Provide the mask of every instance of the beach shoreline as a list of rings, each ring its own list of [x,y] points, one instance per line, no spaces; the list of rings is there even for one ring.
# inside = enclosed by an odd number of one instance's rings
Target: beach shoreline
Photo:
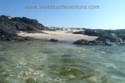
[[[91,41],[95,40],[99,37],[95,36],[91,36],[80,34],[73,34],[73,32],[76,32],[80,30],[65,31],[60,30],[52,31],[42,30],[42,33],[29,33],[21,31],[16,34],[19,36],[24,37],[28,37],[41,40],[48,40],[48,41],[52,39],[58,40],[60,42],[72,42],[72,43],[78,40],[85,39],[83,40]]]

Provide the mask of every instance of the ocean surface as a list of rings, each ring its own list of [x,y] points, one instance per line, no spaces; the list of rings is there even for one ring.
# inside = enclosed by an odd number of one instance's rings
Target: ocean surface
[[[51,42],[31,41],[27,41],[25,42],[0,42],[0,83],[125,83],[125,46],[85,46],[75,45],[67,43],[57,43]]]

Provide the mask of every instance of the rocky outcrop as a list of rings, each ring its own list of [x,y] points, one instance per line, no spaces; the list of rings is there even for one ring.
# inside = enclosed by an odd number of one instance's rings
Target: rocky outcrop
[[[21,31],[28,31],[26,32],[35,31],[44,30],[48,28],[38,22],[37,20],[31,19],[25,17],[19,18],[21,17],[17,17],[11,18],[12,17],[2,15],[1,17],[0,15],[0,29],[4,29],[5,30],[13,32],[11,31],[18,31],[16,30]]]
[[[90,36],[98,36],[100,32],[100,30],[95,30],[97,29],[93,30],[95,29],[85,29],[84,27],[84,30],[75,32],[72,33],[75,34],[82,34]]]
[[[72,44],[81,45],[115,45],[117,43],[111,42],[108,40],[104,41],[100,41],[96,40],[90,41],[82,39],[77,41],[76,41]]]
[[[2,15],[1,17],[0,15],[0,40],[2,40],[3,42],[3,40],[7,41],[16,40],[21,41],[28,40],[32,40],[32,38],[26,37],[21,37],[16,34],[18,31],[34,32],[41,32],[41,30],[43,30],[48,29],[48,28],[38,22],[37,20],[31,19],[25,17],[19,18],[21,17],[16,17],[12,18],[9,16]]]
[[[85,29],[83,33],[85,35],[93,36],[97,36],[99,37],[95,40],[91,41],[84,40],[82,39],[75,42],[74,43],[74,44],[87,45],[115,45],[113,44],[117,45],[121,45],[125,44],[125,30],[101,30],[97,29],[93,30],[94,29],[90,30],[92,29]],[[80,31],[79,33],[81,33]]]
[[[23,37],[17,36],[17,34],[12,32],[8,32],[4,30],[0,29],[0,41],[12,41],[13,40],[20,41],[33,40],[33,38],[27,37]]]
[[[73,32],[73,34],[84,34],[84,31],[76,31],[78,32]]]
[[[8,41],[14,39],[15,36],[16,38],[16,34],[14,33],[10,33],[1,29],[0,30],[0,40],[7,40]]]
[[[124,39],[119,36],[117,35],[119,34],[113,33],[107,33],[103,34],[100,34],[98,38],[97,39],[98,41],[102,41],[107,43],[108,42],[112,43],[113,44],[124,44]]]
[[[51,42],[58,42],[58,40],[56,39],[50,39]]]
[[[83,45],[102,45],[102,42],[100,41],[95,40],[91,41],[86,40],[82,39],[77,41],[76,41],[72,44]]]
[[[15,25],[18,30],[26,31],[29,30],[42,30],[47,29],[41,24],[37,22],[39,21],[32,19],[30,19],[25,17],[19,18],[20,17],[16,17],[9,20],[16,22]]]

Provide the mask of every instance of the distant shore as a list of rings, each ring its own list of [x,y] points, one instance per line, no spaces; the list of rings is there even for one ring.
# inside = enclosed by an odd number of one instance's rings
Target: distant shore
[[[45,40],[53,42],[70,42],[74,44],[85,45],[122,45],[124,44],[125,46],[125,29],[113,30],[108,30],[96,29],[78,28],[67,28],[53,27],[49,27],[45,26],[37,21],[37,20],[24,17],[12,17],[3,15],[1,16],[0,17],[0,41],[24,41],[41,40]]]

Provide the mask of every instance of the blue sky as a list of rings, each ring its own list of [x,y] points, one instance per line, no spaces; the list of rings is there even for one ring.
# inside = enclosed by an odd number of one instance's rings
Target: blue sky
[[[46,26],[50,26],[65,27],[78,27],[85,28],[102,29],[125,29],[125,0],[1,0],[0,3],[0,15],[7,15],[15,17],[26,17],[31,18],[39,20],[38,21]],[[92,5],[99,5],[100,8],[98,9],[80,9],[59,9],[27,9],[24,7],[29,5],[37,5],[35,6],[44,5],[87,5],[85,6]]]

